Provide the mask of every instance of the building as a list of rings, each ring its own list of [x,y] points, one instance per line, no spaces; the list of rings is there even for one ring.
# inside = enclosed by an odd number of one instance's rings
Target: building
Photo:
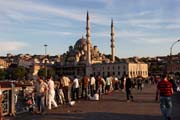
[[[115,35],[113,19],[111,21],[111,34],[110,32],[111,40],[110,38],[111,43],[109,48],[111,49],[111,55],[106,55],[101,53],[97,45],[93,45],[91,40],[90,27],[90,19],[89,14],[87,11],[86,22],[86,37],[82,36],[81,38],[77,40],[73,46],[69,46],[69,50],[65,53],[61,55],[57,56],[41,55],[36,55],[32,56],[28,54],[22,55],[24,54],[20,54],[16,56],[15,56],[11,54],[7,54],[6,61],[16,66],[23,66],[26,68],[27,72],[28,79],[36,78],[38,72],[41,68],[45,68],[46,70],[50,68],[55,68],[56,74],[64,74],[70,76],[75,76],[73,75],[79,76],[88,75],[92,74],[97,75],[107,76],[109,74],[116,76],[120,78],[122,75],[127,74],[131,77],[135,77],[139,76],[146,77],[148,76],[148,67],[146,63],[140,62],[137,60],[131,60],[127,59],[119,61],[116,60],[115,53]],[[7,67],[7,64],[0,59],[0,67],[5,68]]]
[[[180,53],[176,55],[172,55],[171,57],[171,61],[170,63],[170,58],[168,59],[169,61],[168,63],[170,64],[167,64],[167,72],[170,73],[176,73],[180,75]]]
[[[104,77],[109,76],[107,75],[112,75],[117,77],[120,78],[124,75],[127,74],[130,78],[134,78],[140,76],[144,78],[147,78],[148,76],[148,65],[146,63],[140,62],[137,63],[133,62],[117,62],[113,63],[109,63],[95,64],[92,65],[93,71],[93,73],[96,77],[96,75],[100,75]]]
[[[9,66],[11,64],[2,59],[0,59],[0,69],[7,69]]]
[[[60,74],[65,74],[71,76],[75,75],[80,76],[82,76],[86,74],[89,75],[92,73],[92,69],[91,65],[94,64],[106,62],[110,62],[110,59],[107,58],[101,53],[96,45],[94,46],[92,45],[90,33],[90,19],[89,14],[87,11],[86,24],[86,38],[84,38],[84,36],[78,40],[77,41],[74,45],[75,46],[69,46],[69,51],[68,51],[62,55],[61,56],[61,61],[56,63],[55,64],[57,73]]]
[[[127,74],[131,77],[138,77],[136,76],[148,77],[148,65],[144,63],[136,61],[136,62],[123,61],[119,62],[115,61],[115,43],[114,34],[115,36],[113,20],[111,20],[111,34],[110,32],[111,38],[111,44],[110,46],[111,50],[111,54],[110,58],[108,58],[100,52],[97,46],[93,46],[91,41],[90,28],[90,18],[88,13],[87,11],[86,26],[86,37],[85,39],[83,35],[74,45],[75,46],[69,46],[69,51],[68,51],[62,55],[61,56],[61,61],[56,63],[55,64],[57,73],[60,74],[65,74],[73,77],[74,75],[79,76],[88,75],[92,74],[97,75],[108,76],[106,75],[111,74],[120,78],[123,74]]]

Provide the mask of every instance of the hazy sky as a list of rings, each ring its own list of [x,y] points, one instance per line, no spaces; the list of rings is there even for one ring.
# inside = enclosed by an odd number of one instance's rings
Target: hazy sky
[[[91,27],[91,40],[93,45],[97,45],[101,53],[111,54],[110,43],[110,30],[111,17],[114,21],[115,31],[115,55],[121,58],[136,56],[142,57],[168,55],[169,53],[171,44],[180,38],[180,0],[0,0],[0,55],[6,55],[7,53],[18,54],[22,53],[37,54],[44,54],[45,51],[44,44],[48,44],[47,53],[51,55],[60,55],[67,51],[70,45],[74,46],[75,42],[84,35],[86,34],[86,16],[87,10],[89,11]],[[173,54],[180,52],[180,42],[173,47]]]

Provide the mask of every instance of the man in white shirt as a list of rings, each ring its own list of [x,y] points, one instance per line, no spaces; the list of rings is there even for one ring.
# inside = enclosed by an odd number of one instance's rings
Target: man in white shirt
[[[54,82],[51,77],[48,77],[48,109],[51,110],[51,104],[52,104],[57,108],[58,107],[56,102],[54,98],[55,96],[55,91]]]
[[[41,76],[39,76],[35,85],[35,88],[33,92],[35,92],[36,96],[36,101],[38,109],[38,111],[40,114],[44,114],[46,110],[45,103],[45,97],[48,89],[48,85],[46,84]]]
[[[96,81],[94,76],[92,75],[90,75],[90,87],[91,95],[93,98],[95,91],[95,83]]]
[[[73,86],[73,100],[78,99],[79,99],[79,81],[77,77],[75,76],[74,75]]]

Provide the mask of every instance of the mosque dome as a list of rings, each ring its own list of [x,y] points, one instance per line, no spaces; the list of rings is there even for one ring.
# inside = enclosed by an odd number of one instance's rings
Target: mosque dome
[[[86,40],[82,35],[82,38],[81,38],[75,43],[74,48],[76,50],[84,50],[84,49],[87,45],[87,41]]]

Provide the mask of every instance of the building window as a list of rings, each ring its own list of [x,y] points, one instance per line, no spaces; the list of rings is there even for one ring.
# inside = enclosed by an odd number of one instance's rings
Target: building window
[[[113,75],[115,75],[115,72],[113,72]]]
[[[105,73],[103,71],[103,77],[105,77]]]
[[[107,75],[110,75],[110,73],[109,71]]]
[[[126,68],[124,65],[123,67],[124,71]]]

